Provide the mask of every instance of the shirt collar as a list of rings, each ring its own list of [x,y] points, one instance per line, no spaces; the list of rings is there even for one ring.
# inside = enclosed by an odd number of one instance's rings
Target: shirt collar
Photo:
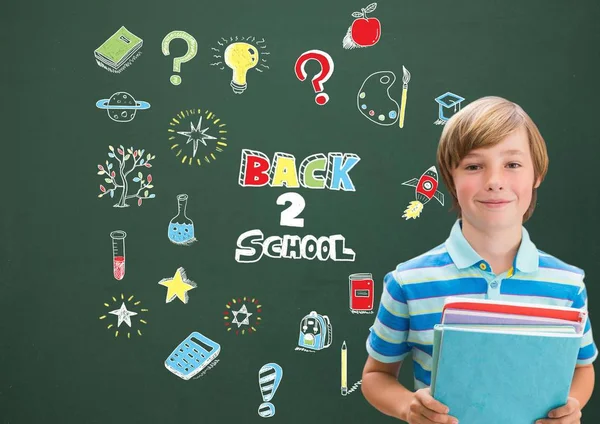
[[[451,230],[450,235],[445,244],[448,252],[455,265],[460,269],[466,268],[484,260],[471,246],[462,233],[462,222],[459,218],[454,224]],[[531,240],[526,229],[522,226],[522,233],[521,242],[514,261],[513,266],[518,270],[522,272],[534,272],[538,270],[539,260],[539,254],[537,248]]]

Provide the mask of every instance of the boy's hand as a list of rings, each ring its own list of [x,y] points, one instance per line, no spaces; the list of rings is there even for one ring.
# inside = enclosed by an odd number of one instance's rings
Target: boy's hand
[[[408,408],[407,421],[410,424],[431,424],[435,423],[444,424],[458,424],[458,419],[448,415],[448,408],[431,396],[430,388],[426,388],[415,391],[413,399]]]
[[[575,398],[569,397],[566,404],[549,412],[547,418],[536,421],[536,424],[580,424],[580,419],[582,415],[579,401]]]

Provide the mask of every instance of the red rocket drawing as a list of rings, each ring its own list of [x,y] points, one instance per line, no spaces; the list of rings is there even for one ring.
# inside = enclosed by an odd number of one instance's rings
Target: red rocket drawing
[[[430,166],[417,180],[417,177],[402,183],[403,185],[415,187],[415,193],[416,201],[412,201],[404,212],[403,217],[407,219],[411,218],[415,219],[419,216],[423,208],[423,205],[429,202],[434,197],[443,207],[444,203],[444,194],[437,190],[438,186],[438,174],[435,166]]]

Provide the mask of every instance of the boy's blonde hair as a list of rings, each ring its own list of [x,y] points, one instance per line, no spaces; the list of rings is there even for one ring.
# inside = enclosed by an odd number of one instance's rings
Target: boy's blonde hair
[[[497,144],[512,132],[521,128],[525,129],[527,133],[534,170],[534,184],[539,177],[542,182],[547,172],[549,161],[545,142],[537,127],[530,117],[520,106],[501,97],[489,96],[474,101],[453,116],[447,123],[442,133],[437,152],[437,164],[442,176],[443,180],[453,199],[453,209],[457,209],[458,217],[461,218],[461,209],[456,194],[456,190],[452,176],[452,172],[466,155],[474,149],[491,147]],[[537,197],[536,189],[532,187],[532,198],[528,209],[523,217],[523,222],[527,221],[532,215],[535,208]]]

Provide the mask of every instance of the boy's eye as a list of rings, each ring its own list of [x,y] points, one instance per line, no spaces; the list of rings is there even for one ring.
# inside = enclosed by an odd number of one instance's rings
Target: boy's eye
[[[466,165],[465,168],[467,170],[476,170],[481,167],[478,165],[472,164],[470,165]]]
[[[520,164],[515,162],[512,162],[508,164],[508,167],[511,168],[517,168],[521,166]]]

